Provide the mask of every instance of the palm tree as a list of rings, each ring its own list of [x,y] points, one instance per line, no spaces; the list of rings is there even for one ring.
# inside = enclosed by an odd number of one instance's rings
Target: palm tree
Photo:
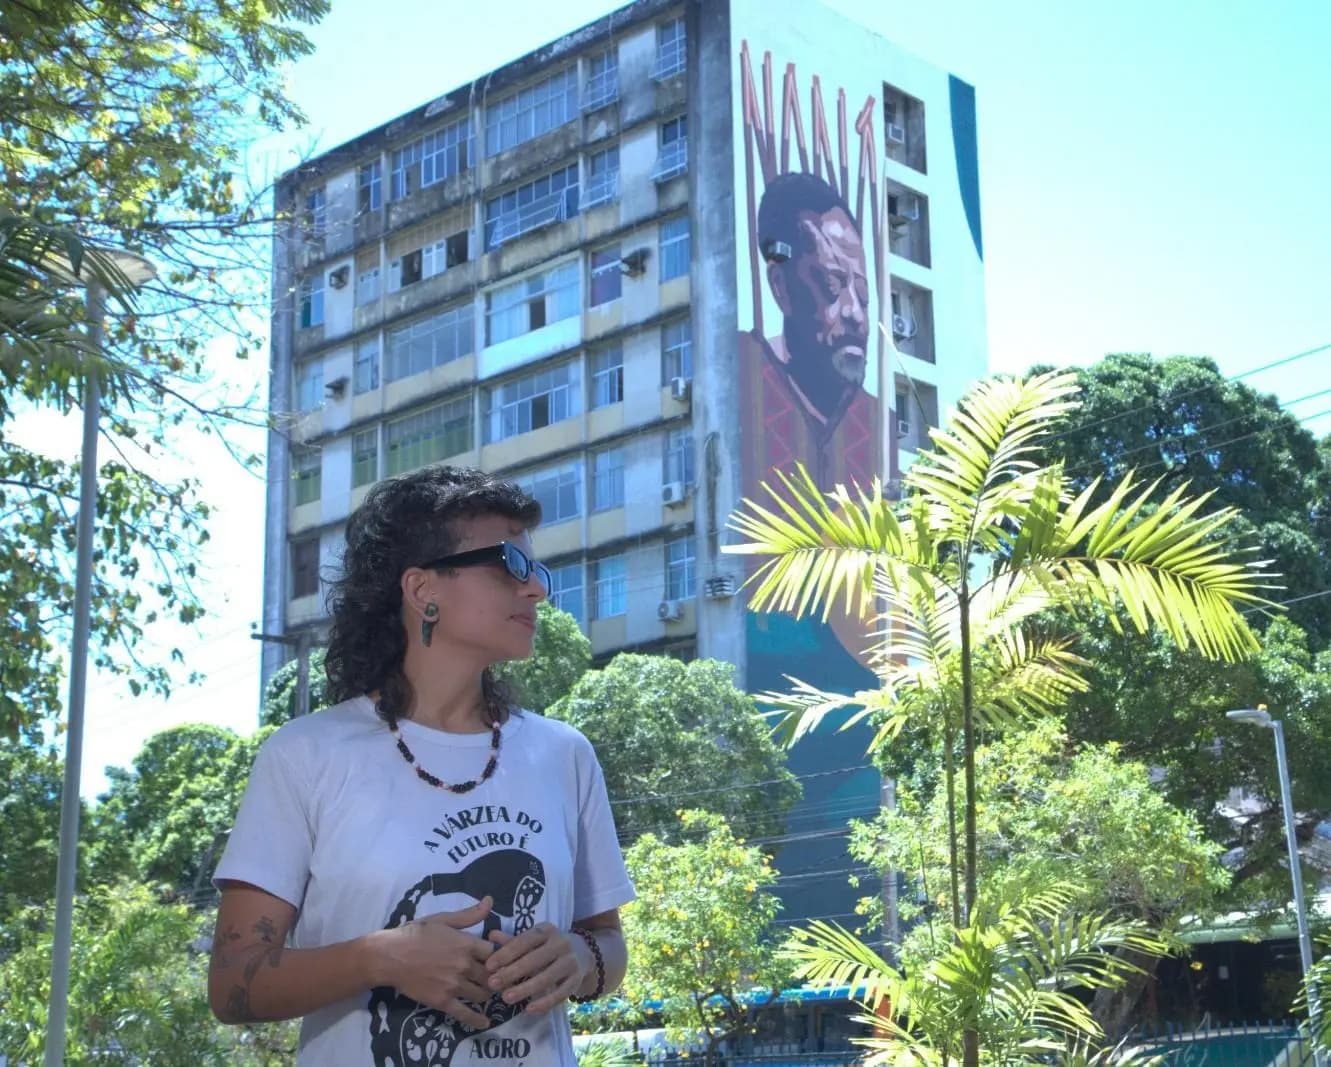
[[[131,306],[132,284],[110,255],[84,241],[68,229],[47,225],[0,208],[0,394],[36,388],[53,400],[77,394],[69,385],[87,371],[87,359],[96,360],[109,391],[115,392],[121,381],[121,368],[106,363],[103,352],[93,350],[81,326],[82,308],[69,294],[70,287],[93,281],[128,311]],[[45,368],[40,376],[30,372],[37,362]],[[61,393],[57,398],[48,396],[53,388]]]
[[[1142,632],[1157,625],[1178,644],[1214,658],[1237,659],[1258,646],[1239,609],[1265,603],[1266,576],[1259,565],[1239,557],[1225,540],[1233,509],[1200,514],[1207,497],[1186,498],[1186,485],[1163,497],[1130,473],[1096,506],[1097,482],[1075,495],[1061,466],[1041,463],[1041,445],[1076,406],[1074,374],[1056,371],[1023,380],[983,381],[961,404],[948,429],[931,431],[935,451],[921,455],[906,477],[902,502],[886,499],[881,486],[823,494],[803,469],[781,479],[768,507],[747,499],[729,523],[744,540],[726,550],[766,558],[750,580],[754,610],[830,616],[834,609],[879,622],[872,662],[879,688],[851,695],[826,693],[792,678],[793,692],[770,696],[788,711],[782,727],[789,740],[804,735],[833,709],[857,706],[880,724],[870,750],[877,750],[913,721],[941,731],[951,836],[954,937],[974,926],[978,916],[975,753],[978,729],[1047,711],[1084,684],[1068,639],[1048,636],[1034,625],[1036,617],[1051,610],[1101,606]],[[966,1028],[962,1062],[971,1067],[979,1063],[979,1029],[971,1024]],[[961,741],[962,804],[956,804],[955,738]]]

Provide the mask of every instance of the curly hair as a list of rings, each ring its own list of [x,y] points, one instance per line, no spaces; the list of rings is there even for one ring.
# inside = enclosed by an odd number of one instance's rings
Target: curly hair
[[[381,696],[375,709],[390,725],[406,713],[414,693],[402,669],[408,642],[402,620],[401,576],[406,569],[454,552],[458,543],[457,521],[496,514],[533,528],[540,523],[541,506],[515,484],[470,468],[436,465],[376,483],[348,521],[340,576],[330,583],[331,629],[325,665],[331,701],[338,702],[377,690]],[[511,700],[502,684],[488,668],[481,679],[486,713],[490,725],[504,720]]]

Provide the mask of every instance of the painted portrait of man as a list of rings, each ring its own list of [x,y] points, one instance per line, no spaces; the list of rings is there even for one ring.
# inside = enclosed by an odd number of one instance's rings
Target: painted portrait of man
[[[762,193],[757,214],[758,241],[765,264],[765,281],[781,319],[780,332],[766,338],[756,331],[741,332],[739,356],[742,380],[749,384],[749,424],[757,432],[747,433],[746,495],[753,496],[773,469],[789,471],[802,462],[822,489],[853,483],[866,488],[879,469],[879,402],[864,387],[871,343],[870,290],[863,235],[843,197],[817,174],[790,171],[773,178]]]

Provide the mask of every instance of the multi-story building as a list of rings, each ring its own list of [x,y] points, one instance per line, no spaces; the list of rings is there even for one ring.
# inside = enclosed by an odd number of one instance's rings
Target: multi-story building
[[[374,481],[435,461],[469,464],[513,476],[541,501],[546,518],[535,543],[554,573],[553,601],[580,620],[599,659],[627,649],[728,659],[751,691],[783,688],[787,673],[830,687],[863,683],[855,634],[839,628],[745,613],[743,560],[722,553],[727,515],[775,469],[803,460],[820,484],[898,474],[939,418],[986,368],[974,100],[972,88],[815,3],[776,11],[756,0],[640,0],[304,164],[279,182],[279,207],[291,218],[275,247],[271,409],[284,417],[270,439],[264,623],[266,631],[318,636],[326,622],[319,572],[335,563],[344,523]],[[828,845],[826,856],[803,844],[812,894],[825,904],[829,866],[845,868],[843,842],[826,840],[847,818],[873,809],[879,790],[858,738],[812,742],[794,761],[807,795],[791,819],[791,838]],[[282,663],[283,648],[267,647],[264,678]]]

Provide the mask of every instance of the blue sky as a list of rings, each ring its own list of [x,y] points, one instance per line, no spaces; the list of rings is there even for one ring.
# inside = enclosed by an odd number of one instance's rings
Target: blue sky
[[[1020,371],[1033,363],[1088,363],[1111,351],[1207,354],[1230,376],[1331,341],[1331,139],[1326,133],[1331,81],[1324,50],[1331,39],[1331,4],[1310,0],[1262,4],[1232,0],[1126,0],[1100,5],[1012,0],[1002,5],[970,0],[886,4],[879,0],[828,0],[828,6],[877,28],[902,46],[976,85],[991,369]],[[317,50],[292,71],[290,91],[311,121],[308,130],[259,146],[255,162],[269,172],[284,170],[304,154],[326,150],[603,14],[617,5],[599,0],[464,2],[457,0],[334,0],[331,15],[312,34]],[[166,702],[122,696],[118,684],[96,681],[90,690],[83,793],[93,796],[105,787],[104,765],[128,763],[147,735],[182,721],[212,721],[248,733],[256,719],[259,649],[247,632],[260,616],[263,522],[262,484],[218,455],[195,458],[221,514],[205,564],[205,598],[213,615],[185,650],[211,680]],[[1245,380],[1288,401],[1331,386],[1331,351]],[[1331,402],[1325,396],[1290,407],[1318,433],[1331,433]],[[790,0],[774,0],[773,12],[796,9]]]

